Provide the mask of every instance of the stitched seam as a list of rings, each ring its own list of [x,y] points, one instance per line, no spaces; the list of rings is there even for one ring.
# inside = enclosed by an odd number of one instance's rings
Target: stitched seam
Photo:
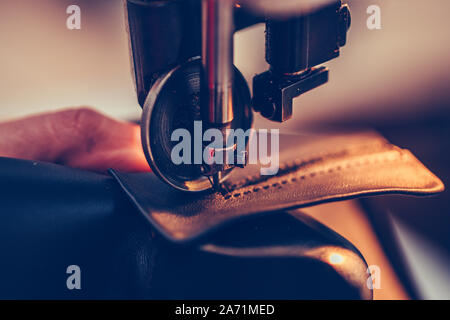
[[[349,148],[342,150],[343,149],[332,151],[317,153],[311,155],[307,158],[290,160],[280,165],[278,176],[286,175],[292,172],[297,171],[304,166],[311,165],[318,162],[326,160],[328,158],[333,158],[347,156],[350,154],[354,154],[355,150],[368,149],[369,147],[372,151],[371,155],[376,154],[373,151],[373,147],[377,146],[383,148],[382,151],[387,152],[394,150],[401,152],[401,149],[397,147],[383,141],[378,142],[370,145],[366,145]],[[273,176],[267,176],[266,178],[262,176],[255,176],[251,177],[248,177],[232,184],[225,186],[229,189],[234,190],[241,188],[246,187],[253,184],[258,184],[267,180],[273,178]],[[359,154],[359,156],[364,156],[364,154]]]
[[[405,154],[399,149],[396,157],[388,156],[382,156],[374,157],[374,155],[370,155],[374,159],[367,159],[363,161],[361,158],[356,160],[350,160],[338,165],[329,167],[327,170],[322,169],[303,174],[299,172],[290,172],[280,175],[278,181],[272,183],[254,187],[250,190],[246,190],[241,192],[234,192],[237,190],[243,189],[251,186],[251,184],[229,189],[227,193],[223,195],[224,199],[227,200],[233,197],[237,198],[242,195],[246,195],[257,192],[264,191],[275,188],[282,189],[283,185],[291,184],[309,178],[313,178],[320,175],[330,174],[336,171],[341,171],[365,165],[367,165],[399,161],[403,159]],[[281,177],[289,174],[293,174],[294,176],[290,178],[283,178]],[[268,178],[270,179],[274,177],[273,176]],[[264,182],[262,180],[258,183]]]

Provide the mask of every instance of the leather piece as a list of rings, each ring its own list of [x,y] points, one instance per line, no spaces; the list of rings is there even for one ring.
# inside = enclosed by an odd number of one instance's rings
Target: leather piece
[[[276,176],[260,176],[258,165],[251,165],[243,169],[235,170],[224,186],[230,191],[224,194],[211,192],[199,194],[184,193],[167,186],[151,173],[127,174],[111,171],[133,203],[156,230],[172,241],[181,243],[193,241],[216,228],[236,219],[254,215],[307,206],[329,201],[341,200],[355,197],[380,194],[397,193],[412,195],[431,195],[444,190],[444,184],[408,151],[392,145],[378,134],[369,132],[338,135],[280,135],[280,170]]]
[[[245,221],[230,224],[213,232],[196,246],[165,245],[156,255],[157,263],[153,270],[151,287],[153,298],[164,299],[336,299],[372,299],[372,291],[367,286],[367,265],[360,253],[351,243],[330,229],[308,216],[296,210],[295,212],[279,212],[273,215],[255,216]]]
[[[132,204],[114,179],[108,176],[48,163],[0,157],[0,285],[0,299],[214,299],[358,299],[371,297],[371,291],[367,289],[366,263],[356,248],[345,239],[313,219],[298,212],[278,212],[274,215],[258,216],[219,229],[192,246],[177,245],[152,232],[150,226]],[[81,290],[68,290],[66,286],[67,277],[66,268],[73,263],[81,267]]]

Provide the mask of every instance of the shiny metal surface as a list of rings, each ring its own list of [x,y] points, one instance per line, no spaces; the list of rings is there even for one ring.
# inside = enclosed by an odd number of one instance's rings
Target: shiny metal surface
[[[212,188],[208,178],[204,176],[192,177],[188,179],[181,177],[175,172],[168,170],[164,170],[163,165],[169,160],[158,155],[158,152],[151,146],[153,145],[151,139],[159,138],[164,133],[157,131],[160,129],[155,126],[152,126],[152,117],[162,109],[158,105],[158,99],[161,93],[168,85],[169,80],[177,73],[181,70],[182,66],[178,66],[160,77],[155,83],[151,89],[148,95],[144,105],[141,121],[141,137],[143,149],[146,157],[154,173],[164,181],[176,189],[184,191],[191,191],[195,192],[202,191]],[[168,144],[160,146],[165,149],[169,148]],[[171,119],[167,119],[166,123],[172,120]],[[170,131],[165,134],[170,135]]]
[[[230,0],[202,0],[202,61],[204,69],[204,77],[208,90],[207,101],[204,105],[203,115],[204,119],[214,124],[225,124],[233,121],[233,95],[232,91],[233,77],[233,38],[234,26],[233,15],[234,1]]]
[[[144,105],[141,122],[141,137],[144,153],[154,173],[162,180],[176,189],[184,191],[197,192],[212,189],[212,184],[209,178],[204,175],[201,165],[189,164],[175,165],[171,160],[172,143],[171,134],[176,128],[184,128],[192,132],[193,121],[201,121],[199,101],[200,91],[200,76],[202,68],[200,57],[195,57],[184,64],[174,68],[157,79],[150,90]],[[246,82],[238,70],[234,68],[235,76],[234,91],[236,103],[239,107],[234,119],[230,125],[234,128],[241,128],[245,131],[252,126],[252,115],[250,107],[250,93]],[[223,183],[232,171],[232,168],[220,172],[218,182]]]

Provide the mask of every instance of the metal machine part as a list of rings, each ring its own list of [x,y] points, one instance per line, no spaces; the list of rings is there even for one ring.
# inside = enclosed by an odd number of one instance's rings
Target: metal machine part
[[[236,160],[231,164],[185,164],[175,165],[170,158],[172,144],[170,136],[177,127],[192,130],[194,120],[202,121],[204,130],[212,128],[222,131],[223,147],[210,149],[202,144],[202,150],[192,150],[202,155],[205,151],[211,154],[223,153],[222,159],[232,153],[233,160],[246,158],[245,152],[228,143],[227,129],[250,129],[252,120],[250,93],[246,82],[238,70],[233,66],[233,32],[266,21],[266,57],[271,69],[253,79],[253,109],[270,120],[282,122],[292,117],[292,99],[328,81],[328,70],[318,65],[339,56],[339,47],[345,44],[347,31],[350,25],[349,8],[339,0],[323,0],[319,9],[313,1],[299,0],[279,1],[272,7],[248,0],[127,0],[126,4],[131,53],[139,103],[144,108],[141,127],[144,151],[153,170],[161,179],[177,189],[188,191],[200,191],[212,188],[217,190],[234,167],[246,165],[245,159],[238,166]],[[285,13],[279,15],[280,9]]]
[[[298,96],[323,84],[328,81],[328,70],[323,67],[315,67],[325,62],[338,57],[340,53],[339,48],[346,44],[346,35],[351,23],[350,12],[347,5],[342,5],[340,0],[335,0],[330,4],[309,14],[286,19],[274,18],[268,18],[266,22],[266,59],[270,66],[269,70],[253,78],[253,108],[271,121],[283,122],[291,118],[293,113],[293,99]]]
[[[211,0],[202,0],[202,60],[204,71],[204,82],[207,87],[207,94],[204,95],[205,99],[203,115],[205,120],[212,124],[222,125],[233,121],[233,97],[232,90],[234,70],[233,69],[233,36],[234,30],[233,11],[234,5],[233,1]]]
[[[234,42],[233,44],[234,22],[234,1],[212,0],[202,0],[202,59],[205,90],[202,96],[202,116],[209,126],[215,127],[221,129],[222,133],[225,133],[229,123],[234,119],[233,82],[233,77],[234,73],[233,66]],[[222,172],[226,172],[228,168],[225,162],[221,165],[208,166],[208,175],[212,177],[212,184],[214,189],[218,190],[219,188]],[[212,156],[216,153],[222,153],[222,158],[228,154],[229,148],[235,149],[236,145],[222,148],[216,148],[208,151]],[[224,138],[223,145],[227,146],[227,135],[221,134]]]
[[[202,120],[201,111],[201,80],[202,67],[201,60],[198,56],[175,68],[158,78],[152,87],[145,102],[141,122],[141,132],[143,148],[147,159],[153,171],[164,181],[176,189],[196,192],[211,189],[212,183],[210,176],[218,171],[197,162],[196,157],[203,154],[203,146],[195,145],[203,135],[203,130],[195,127],[194,122]],[[240,128],[246,130],[252,127],[251,99],[247,83],[238,70],[234,69],[233,99],[236,107],[234,118],[229,124],[229,128]],[[174,164],[171,158],[172,149],[179,142],[171,140],[171,134],[177,129],[186,129],[194,139],[191,145],[192,151],[191,163],[178,165]],[[221,168],[218,183],[222,183],[230,174],[232,167]]]

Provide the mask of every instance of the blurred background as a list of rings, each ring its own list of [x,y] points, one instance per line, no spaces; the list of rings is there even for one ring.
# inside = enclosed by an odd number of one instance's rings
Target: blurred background
[[[0,19],[0,38],[2,49],[0,53],[0,76],[1,99],[0,118],[11,117],[68,106],[91,105],[113,116],[129,118],[138,117],[140,113],[133,87],[123,6],[122,0],[37,0],[6,0],[1,2]],[[449,64],[450,42],[450,23],[447,16],[450,8],[450,2],[445,0],[422,1],[418,0],[349,0],[352,11],[352,24],[347,45],[343,48],[341,57],[326,64],[331,68],[330,83],[303,96],[296,101],[295,118],[287,124],[293,126],[328,119],[359,117],[386,119],[415,117],[442,109],[450,99],[450,68]],[[236,34],[236,63],[248,80],[266,68],[264,57],[264,25]],[[81,6],[82,30],[70,30],[66,28],[66,9],[71,3]],[[366,26],[368,5],[379,4],[382,12],[382,30],[370,31]]]
[[[450,0],[348,0],[352,13],[352,22],[347,45],[342,49],[341,57],[326,64],[330,69],[330,83],[299,97],[295,103],[294,118],[282,126],[282,130],[303,130],[320,127],[329,130],[366,128],[370,127],[379,131],[395,144],[410,149],[448,186],[450,182],[450,32]],[[0,7],[0,121],[34,113],[74,106],[91,106],[111,116],[129,120],[139,119],[141,110],[135,98],[122,0],[2,0]],[[369,263],[385,265],[387,281],[375,297],[384,298],[450,298],[450,204],[450,195],[446,192],[438,197],[427,199],[385,197],[321,206],[310,213],[347,237],[362,251]],[[258,25],[235,35],[235,62],[250,83],[253,76],[267,68],[264,58],[264,25]],[[66,29],[67,8],[71,3],[81,7],[81,30]],[[381,7],[382,30],[369,30],[366,25],[368,7],[375,4]],[[345,215],[353,209],[361,213],[351,221],[361,220],[362,224],[349,227]],[[280,126],[257,118],[255,126],[274,127]],[[370,242],[380,242],[372,250]],[[343,211],[338,219],[335,211]]]

